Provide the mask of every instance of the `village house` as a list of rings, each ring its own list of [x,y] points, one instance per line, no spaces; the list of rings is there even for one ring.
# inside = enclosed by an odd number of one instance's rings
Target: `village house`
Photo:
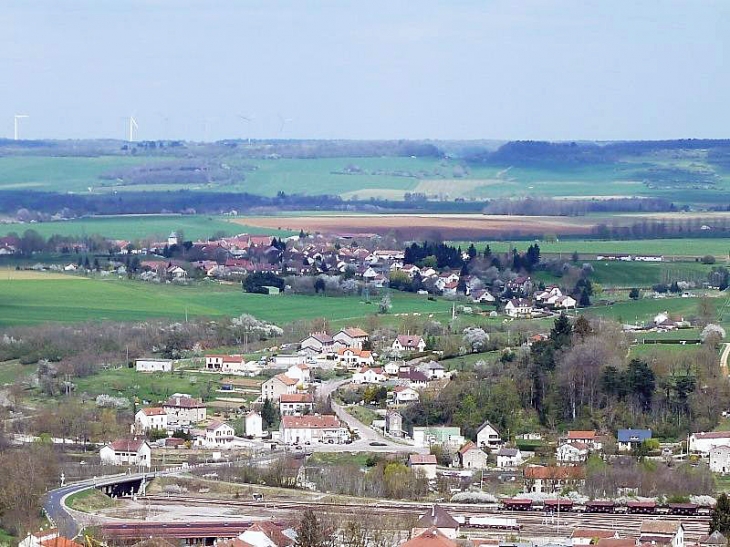
[[[447,426],[418,426],[413,428],[412,435],[413,441],[415,446],[424,447],[429,447],[433,445],[440,445],[455,450],[462,446],[466,442],[459,427]]]
[[[34,533],[27,535],[23,540],[18,543],[18,547],[83,547],[82,545],[63,536],[59,535],[58,528],[46,528]]]
[[[290,415],[300,415],[312,413],[314,408],[314,398],[312,394],[308,393],[295,393],[291,394],[284,394],[280,395],[279,406],[281,416]]]
[[[259,438],[263,437],[263,421],[261,415],[255,411],[251,411],[247,413],[244,419],[244,427],[245,435],[250,437]]]
[[[444,508],[438,505],[434,504],[430,510],[419,518],[412,530],[412,535],[419,535],[429,530],[434,529],[449,539],[455,539],[458,535],[460,526],[458,521],[451,516]]]
[[[333,338],[324,332],[320,332],[311,334],[306,338],[300,342],[300,346],[301,350],[310,352],[316,354],[327,354],[334,353],[335,349],[335,342]]]
[[[498,430],[490,422],[486,422],[478,428],[476,435],[476,444],[480,447],[487,447],[491,449],[498,447],[502,444],[502,440]]]
[[[684,527],[681,522],[672,520],[645,520],[641,523],[640,530],[639,542],[643,544],[659,544],[674,547],[684,547]]]
[[[435,455],[431,454],[410,454],[408,462],[408,467],[412,469],[415,473],[420,470],[427,479],[435,479],[436,477],[437,460]]]
[[[241,355],[206,355],[205,359],[206,371],[212,372],[233,373],[241,372],[245,361]]]
[[[399,372],[397,381],[399,385],[406,385],[415,390],[426,388],[429,383],[428,377],[423,373],[414,369],[409,369],[409,372]]]
[[[551,303],[553,308],[562,310],[573,309],[577,307],[577,302],[574,298],[569,295],[564,295],[555,298]]]
[[[432,360],[426,363],[422,363],[417,366],[417,370],[425,374],[429,380],[438,380],[442,379],[446,376],[446,372],[444,367],[439,363]]]
[[[588,431],[572,430],[567,433],[566,442],[569,444],[581,443],[587,445],[590,450],[601,450],[602,446],[602,443],[595,430]]]
[[[135,362],[135,368],[137,372],[149,373],[154,372],[171,372],[173,369],[173,361],[169,359],[137,359]]]
[[[516,467],[522,464],[523,460],[523,454],[518,448],[500,448],[496,454],[496,463],[498,468],[507,468]]]
[[[628,451],[640,445],[645,441],[652,439],[652,429],[620,429],[617,433],[617,446],[619,451]]]
[[[513,298],[506,303],[504,307],[505,313],[510,317],[516,318],[521,317],[528,317],[532,315],[533,311],[533,304],[531,300],[523,298]]]
[[[558,446],[556,450],[556,460],[561,464],[572,464],[584,462],[586,461],[590,450],[587,444],[579,442],[573,443],[564,443]]]
[[[533,297],[538,304],[550,304],[554,303],[556,298],[562,296],[562,292],[558,286],[554,285],[550,285],[545,288],[545,290],[534,292]]]
[[[381,368],[376,368],[362,367],[353,374],[352,378],[352,382],[358,384],[378,384],[386,381],[386,376]]]
[[[362,350],[354,348],[340,348],[338,352],[337,360],[339,364],[348,368],[355,368],[359,366],[365,366],[372,365],[374,361],[371,350]]]
[[[705,432],[693,433],[689,438],[689,451],[695,453],[705,455],[709,454],[711,449],[718,446],[730,446],[730,431],[719,431],[715,432]]]
[[[548,493],[553,494],[562,491],[564,487],[577,488],[583,486],[585,479],[585,471],[583,467],[531,466],[524,468],[523,472],[524,480],[524,491],[528,493]]]
[[[219,542],[218,547],[293,547],[295,543],[295,532],[292,530],[287,530],[270,521],[265,521],[261,520],[254,523],[235,539],[241,543],[228,546],[222,546]]]
[[[482,469],[487,467],[488,459],[487,454],[479,448],[472,441],[468,441],[458,452],[460,466],[465,469]]]
[[[179,425],[187,425],[200,422],[206,420],[206,407],[200,400],[184,394],[175,394],[163,404],[163,410],[168,414],[168,423]]]
[[[306,416],[283,416],[281,420],[280,431],[282,441],[286,444],[311,444],[317,442],[333,444],[339,444],[345,442],[348,436],[347,430],[341,423],[337,417],[333,415],[310,415]]]
[[[278,403],[282,394],[291,394],[296,393],[297,381],[284,374],[279,374],[264,382],[261,387],[262,391],[261,399],[264,400],[268,399],[274,402]]]
[[[310,367],[305,364],[299,364],[290,366],[284,374],[297,382],[296,386],[306,386],[311,380],[311,371]]]
[[[231,444],[235,437],[235,432],[232,427],[225,423],[214,421],[206,427],[205,440],[205,444],[210,447],[226,447]]]
[[[133,466],[151,467],[151,449],[149,444],[145,440],[119,439],[101,448],[100,453],[101,465]]]
[[[726,537],[721,533],[717,530],[708,535],[704,535],[700,537],[697,543],[700,547],[727,547],[728,542]]]
[[[473,303],[484,304],[490,304],[495,302],[496,298],[491,294],[489,290],[485,289],[478,289],[471,292],[471,299]]]
[[[162,407],[152,407],[150,408],[142,409],[137,412],[135,416],[135,423],[136,431],[141,434],[144,434],[152,430],[167,430],[168,422],[168,416]]]
[[[426,343],[421,336],[413,335],[398,335],[392,345],[392,349],[397,352],[424,352],[426,345]]]
[[[360,350],[363,349],[363,345],[367,343],[369,339],[369,334],[360,328],[352,327],[348,327],[337,332],[333,337],[334,341],[346,347]]]
[[[420,397],[419,393],[414,389],[408,386],[396,386],[393,391],[393,402],[397,405],[408,404],[419,401]]]
[[[383,368],[384,372],[389,376],[397,376],[399,372],[400,368],[400,364],[396,362],[390,360]]]
[[[725,474],[730,472],[730,446],[717,446],[710,449],[709,454],[709,467],[712,472]]]

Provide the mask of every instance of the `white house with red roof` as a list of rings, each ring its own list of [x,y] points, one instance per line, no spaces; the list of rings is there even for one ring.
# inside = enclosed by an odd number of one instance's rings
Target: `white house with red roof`
[[[139,410],[135,416],[135,427],[138,432],[144,434],[151,430],[167,430],[168,422],[168,415],[162,407],[151,407]]]
[[[602,447],[602,441],[595,430],[569,430],[565,441],[569,444],[581,443],[587,445],[590,450],[600,450]]]
[[[709,454],[710,450],[719,446],[730,446],[730,431],[717,431],[713,432],[700,432],[691,434],[689,438],[689,452],[704,454],[702,455]]]
[[[339,444],[344,442],[348,437],[347,430],[336,416],[332,415],[308,415],[306,416],[283,416],[280,425],[280,433],[282,442],[286,444],[311,444],[317,442],[333,444]]]
[[[235,432],[232,426],[225,423],[217,421],[213,421],[206,427],[205,438],[205,444],[210,447],[219,447],[224,448],[229,446],[233,441],[235,437]]]
[[[281,394],[279,402],[279,408],[281,416],[288,415],[301,415],[311,413],[314,408],[314,396],[310,393],[295,393],[293,394]]]
[[[378,384],[386,381],[386,376],[382,368],[372,368],[365,366],[355,372],[352,377],[352,382],[358,384]]]
[[[435,455],[431,454],[411,454],[408,461],[408,465],[414,472],[419,470],[429,479],[435,479],[436,477],[437,460]]]
[[[214,372],[233,373],[241,372],[243,369],[245,361],[242,355],[224,355],[216,354],[214,355],[206,355],[205,360],[206,370]]]
[[[348,368],[353,368],[361,366],[368,366],[374,364],[374,359],[371,351],[354,348],[341,348],[337,354],[338,363]]]
[[[422,352],[425,350],[426,344],[425,340],[421,336],[415,335],[398,335],[391,346],[394,351],[403,352]]]
[[[101,448],[100,453],[100,460],[103,465],[136,466],[151,467],[151,447],[145,440],[129,439],[119,439]]]
[[[298,386],[303,386],[307,384],[311,381],[311,371],[309,366],[305,364],[302,363],[290,366],[284,374],[290,378],[296,381]]]
[[[284,374],[279,374],[262,383],[262,400],[268,399],[274,402],[278,402],[282,394],[291,394],[296,393],[298,381]]]

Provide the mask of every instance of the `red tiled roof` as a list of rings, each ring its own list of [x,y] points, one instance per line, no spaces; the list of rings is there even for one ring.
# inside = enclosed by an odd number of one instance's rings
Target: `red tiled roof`
[[[147,416],[155,416],[164,415],[166,414],[164,410],[160,407],[149,407],[151,408],[142,409],[142,412]]]
[[[431,464],[436,465],[437,463],[436,456],[432,454],[411,454],[409,457],[409,465],[427,465]]]
[[[283,383],[288,386],[292,386],[297,384],[299,382],[296,380],[291,378],[285,374],[281,373],[283,374],[279,374],[274,377]]]
[[[404,347],[417,347],[422,339],[420,336],[412,335],[398,335],[397,338],[398,342]]]
[[[83,547],[79,544],[62,536],[58,536],[51,539],[42,540],[40,543],[42,547]]]
[[[616,535],[615,531],[608,530],[604,530],[585,528],[575,528],[572,533],[571,538],[612,538]]]
[[[698,439],[723,439],[730,438],[730,431],[715,431],[711,432],[702,432],[694,433],[691,435]]]
[[[286,429],[321,429],[338,428],[342,426],[337,416],[332,415],[310,416],[284,416],[282,419],[282,426]]]
[[[635,538],[602,538],[596,543],[596,547],[635,547],[637,542]]]
[[[568,439],[595,439],[596,435],[596,431],[595,430],[591,431],[568,431]]]
[[[125,439],[118,439],[107,445],[112,448],[116,452],[138,452],[146,442],[145,440]]]
[[[430,528],[414,538],[402,544],[400,547],[456,547],[456,543],[448,538],[436,528]]]
[[[278,547],[287,547],[292,545],[295,543],[293,539],[284,534],[281,528],[275,524],[270,522],[262,521],[254,524],[248,529],[251,531],[257,531],[262,532]]]
[[[294,394],[282,394],[280,397],[280,403],[313,403],[313,398],[312,394],[306,393],[298,393]]]

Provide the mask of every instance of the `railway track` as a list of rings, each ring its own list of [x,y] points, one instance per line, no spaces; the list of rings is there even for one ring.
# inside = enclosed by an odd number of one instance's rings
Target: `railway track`
[[[460,515],[465,517],[480,516],[510,517],[517,519],[523,536],[569,536],[573,528],[590,528],[602,530],[618,531],[621,537],[638,535],[641,523],[646,520],[655,519],[681,521],[685,529],[685,535],[688,541],[695,540],[708,532],[709,517],[703,516],[621,514],[597,513],[581,513],[565,512],[549,514],[541,511],[511,511],[499,510],[495,507],[445,503],[441,505],[453,515]],[[145,498],[148,503],[162,506],[171,505],[237,507],[250,509],[252,517],[270,514],[285,517],[302,511],[308,507],[334,513],[351,513],[361,515],[364,507],[371,513],[394,516],[419,516],[427,511],[432,505],[416,502],[397,502],[379,501],[373,504],[319,502],[321,501],[208,499],[189,496],[168,496],[152,495]],[[507,535],[506,531],[488,531],[467,527],[462,528],[471,535]]]

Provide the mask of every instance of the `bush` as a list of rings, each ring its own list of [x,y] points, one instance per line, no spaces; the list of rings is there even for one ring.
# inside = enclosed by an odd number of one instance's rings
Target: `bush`
[[[701,258],[701,262],[704,264],[713,264],[717,261],[713,255],[706,255]]]

